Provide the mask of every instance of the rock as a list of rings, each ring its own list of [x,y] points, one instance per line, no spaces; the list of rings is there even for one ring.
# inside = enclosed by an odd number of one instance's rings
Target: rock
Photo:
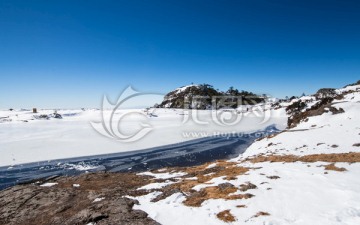
[[[272,176],[267,176],[267,178],[272,179],[279,179],[281,177],[274,175]]]
[[[302,121],[304,121],[308,120],[308,117],[317,116],[329,111],[329,110],[336,113],[340,113],[344,110],[335,108],[330,104],[333,102],[334,98],[328,97],[322,99],[318,102],[306,110],[302,111],[303,108],[297,105],[287,107],[287,112],[291,114],[290,115],[288,119],[288,128],[292,128],[296,126]],[[290,107],[289,111],[288,109]]]
[[[150,201],[153,202],[157,202],[166,198],[176,193],[178,193],[182,191],[178,188],[172,189],[168,188],[164,188],[163,193],[159,195]]]
[[[138,210],[133,210],[133,205],[139,203],[135,200],[129,199],[124,196],[142,186],[151,182],[149,178],[144,178],[131,173],[114,173],[112,174],[100,173],[94,174],[86,174],[75,177],[59,177],[53,179],[59,184],[51,188],[46,188],[33,184],[20,185],[9,188],[0,192],[0,225],[16,225],[20,224],[35,225],[49,224],[56,225],[66,225],[95,223],[98,225],[112,224],[127,225],[157,225],[158,223],[147,216],[145,212]],[[101,202],[92,202],[96,197],[106,197]],[[71,187],[75,183],[81,184],[79,188]]]
[[[334,107],[329,107],[329,109],[333,114],[337,114],[344,113],[345,112],[343,108],[340,108],[338,109]]]
[[[360,85],[360,80],[357,81],[357,82],[344,86],[345,89],[347,87],[350,86]]]
[[[181,87],[172,91],[165,95],[164,99],[162,103],[158,104],[158,107],[163,108],[186,108],[203,109],[207,109],[211,107],[211,96],[218,96],[219,92],[209,85],[188,85],[190,86]]]
[[[286,107],[286,110],[287,114],[292,114],[297,112],[301,112],[301,110],[302,110],[307,106],[305,102],[299,100]]]
[[[222,92],[216,89],[212,85],[204,84],[199,85],[190,85],[178,88],[172,91],[165,95],[164,100],[159,104],[157,104],[153,107],[160,108],[175,108],[198,109],[207,109],[230,108],[236,108],[243,104],[248,105],[253,105],[264,101],[264,97],[256,95],[251,92],[243,91],[239,92],[237,89],[231,88],[226,92]]]
[[[57,119],[62,119],[62,116],[60,114],[56,113],[55,114],[54,112],[53,117]]]
[[[221,190],[223,190],[234,187],[234,185],[230,183],[226,182],[228,183],[222,183],[218,185],[218,188]]]
[[[257,187],[257,186],[249,182],[245,183],[247,184],[241,184],[240,187],[240,191],[243,191],[244,192],[250,189],[256,189]]]
[[[37,116],[34,115],[35,118],[38,119],[43,119],[47,120],[51,118],[49,116],[45,114],[42,114]]]
[[[336,89],[332,88],[322,88],[317,91],[318,92],[314,95],[317,99],[330,98],[334,98],[338,96],[337,92],[336,94]]]

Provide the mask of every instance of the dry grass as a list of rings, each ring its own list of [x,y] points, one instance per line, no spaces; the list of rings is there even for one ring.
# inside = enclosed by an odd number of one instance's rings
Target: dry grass
[[[228,195],[237,191],[238,189],[234,187],[230,187],[225,189],[222,189],[216,186],[214,187],[207,187],[202,189],[198,192],[194,192],[189,195],[183,203],[188,206],[195,207],[200,207],[203,202],[210,199],[223,199],[228,200],[247,199],[253,197],[253,195],[251,194],[244,194]]]
[[[245,173],[249,171],[249,169],[244,167],[239,167],[236,163],[223,161],[218,161],[216,166],[212,168],[207,169],[207,164],[200,166],[187,168],[180,170],[178,170],[189,174],[183,178],[192,177],[197,177],[197,180],[189,180],[183,179],[178,188],[179,188],[184,192],[189,192],[191,188],[199,184],[208,183],[212,179],[218,177],[224,176],[224,180],[229,180],[236,179],[236,177]]]
[[[340,168],[336,166],[335,167],[335,163],[331,163],[331,164],[325,166],[325,170],[326,170],[340,171],[338,172],[348,171],[344,168]]]
[[[287,155],[277,155],[263,156],[259,156],[251,159],[247,159],[244,161],[249,161],[253,163],[266,162],[286,162],[284,163],[302,162],[311,163],[320,161],[325,162],[330,162],[331,164],[325,166],[325,170],[330,170],[342,172],[347,170],[344,168],[340,168],[335,166],[335,163],[340,162],[344,162],[351,163],[360,162],[360,153],[359,153],[349,152],[351,153],[346,153],[320,154],[316,154],[303,156]],[[267,178],[273,179],[273,177],[269,177]]]
[[[221,212],[220,211],[217,215],[217,218],[225,222],[232,222],[236,221],[235,217],[230,213],[230,210],[225,210]]]
[[[229,186],[223,185],[223,187],[208,187],[204,188],[199,191],[192,190],[192,188],[200,184],[208,183],[211,179],[224,176],[224,180],[231,180],[236,179],[237,176],[244,174],[249,171],[249,168],[241,167],[237,166],[237,164],[233,162],[229,162],[222,160],[218,160],[215,167],[208,168],[208,166],[213,163],[208,163],[198,166],[183,168],[168,168],[165,170],[163,169],[156,172],[183,172],[187,173],[179,182],[166,186],[158,190],[163,193],[152,200],[155,202],[164,199],[173,194],[177,192],[181,192],[185,194],[186,199],[183,203],[189,206],[197,207],[201,206],[202,202],[209,199],[223,199],[228,200],[241,199],[245,199],[253,196],[249,194],[237,195],[228,195],[235,192],[240,189],[233,186]],[[190,180],[185,178],[191,178],[196,176],[197,180]]]
[[[337,162],[346,162],[351,163],[360,162],[360,153],[350,152],[350,153],[318,154],[308,155],[304,156],[286,155],[280,155],[260,156],[253,158],[244,160],[249,161],[253,163],[266,162],[285,162],[290,163],[299,161],[302,162],[317,162],[319,161],[336,163]]]
[[[249,170],[257,168],[250,168],[238,166],[238,163],[232,162],[228,162],[224,160],[219,160],[215,162],[211,162],[198,166],[182,168],[182,167],[162,169],[154,172],[160,173],[185,172],[187,175],[181,177],[178,182],[155,190],[163,193],[151,201],[155,202],[164,199],[175,193],[183,193],[186,198],[183,203],[188,206],[195,207],[200,207],[203,202],[210,199],[221,199],[228,200],[245,199],[253,197],[253,195],[248,193],[242,194],[233,194],[239,190],[242,191],[257,188],[255,184],[249,183],[243,184],[238,187],[236,187],[226,182],[225,180],[232,180],[237,179],[238,176],[245,175]],[[351,163],[356,162],[360,162],[360,153],[342,153],[340,154],[318,154],[302,156],[288,155],[272,155],[268,156],[262,155],[244,160],[245,161],[254,163],[263,162],[281,162],[290,163],[299,161],[302,162],[316,162],[320,161],[334,163],[328,165],[324,169],[329,170],[343,171],[346,169],[337,167],[333,164],[337,162],[347,162]],[[213,178],[217,178],[219,177],[224,177],[224,182],[225,183],[215,186],[202,188],[201,190],[197,191],[192,188],[200,184],[208,184]],[[278,176],[266,176],[270,179],[278,179]],[[215,163],[217,164],[209,168],[209,165]],[[196,180],[185,178],[196,178]],[[262,211],[258,213],[262,215]]]

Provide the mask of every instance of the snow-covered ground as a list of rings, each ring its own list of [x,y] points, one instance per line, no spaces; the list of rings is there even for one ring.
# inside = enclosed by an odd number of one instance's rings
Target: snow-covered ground
[[[219,162],[193,168],[185,168],[156,171],[140,175],[149,175],[154,177],[154,183],[145,187],[150,192],[142,196],[130,197],[139,200],[139,204],[134,208],[146,211],[150,217],[164,225],[171,224],[227,224],[306,225],[312,224],[325,225],[349,225],[360,224],[360,116],[360,85],[335,90],[344,94],[341,99],[332,101],[332,107],[341,108],[345,111],[336,115],[329,111],[317,116],[311,116],[301,122],[296,126],[273,137],[265,138],[255,142],[240,157],[224,162]],[[291,157],[295,158],[299,156],[320,157],[316,160],[285,161],[283,157]],[[166,186],[174,191],[171,195],[156,199],[167,191]],[[305,96],[299,100],[303,101],[310,100],[317,101],[313,96]],[[300,99],[295,99],[293,102],[282,103],[282,108]],[[339,158],[340,154],[347,157],[346,163]],[[255,159],[265,158],[270,157],[268,161],[256,161]],[[309,101],[307,109],[316,103]],[[199,205],[193,204],[200,199]],[[162,177],[163,181],[155,180]]]
[[[360,163],[352,164],[338,163],[337,166],[345,167],[348,171],[344,172],[330,171],[324,175],[324,162],[310,163],[272,163],[267,162],[255,164],[258,169],[251,170],[245,175],[238,176],[236,180],[226,181],[223,177],[215,178],[208,182],[212,184],[194,186],[193,190],[198,190],[202,188],[229,182],[236,187],[250,182],[258,187],[234,194],[249,193],[255,196],[251,198],[235,200],[211,199],[204,201],[200,207],[190,207],[183,204],[187,196],[181,193],[176,193],[167,198],[154,203],[150,201],[161,193],[156,191],[136,198],[141,203],[134,208],[140,209],[148,213],[150,217],[164,225],[186,224],[190,225],[207,224],[268,224],[276,225],[295,224],[352,225],[360,223],[360,195],[359,191],[360,183],[359,177],[360,171]],[[227,223],[217,219],[217,214],[228,209],[235,218],[234,222]],[[158,184],[157,189],[172,183],[167,182]],[[255,216],[260,212],[268,213],[270,215]],[[278,176],[278,179],[270,179],[269,176]],[[156,189],[156,182],[151,186]],[[240,164],[244,167],[248,164]]]
[[[142,114],[133,113],[122,120],[119,126],[119,130],[126,134],[132,134],[141,128],[141,123],[149,124],[152,129],[149,133],[139,140],[127,143],[103,136],[92,127],[91,122],[101,121],[103,111],[91,109],[87,110],[57,110],[58,114],[62,115],[62,119],[51,118],[42,120],[39,115],[52,115],[55,110],[38,110],[38,114],[33,114],[32,111],[16,110],[12,111],[6,110],[0,111],[0,166],[6,166],[48,160],[121,152],[137,150],[187,141],[193,139],[227,133],[253,132],[264,128],[275,123],[280,130],[286,126],[286,117],[283,110],[277,110],[266,115],[262,115],[260,111],[237,114],[241,120],[234,125],[220,125],[212,119],[211,111],[205,110],[200,110],[189,112],[179,109],[155,109],[151,115],[146,115],[143,110],[122,110],[116,111],[117,115],[133,112],[138,112]],[[225,120],[232,115],[228,111],[221,114]],[[104,114],[107,118],[113,111],[105,109]],[[113,121],[112,125],[116,125],[117,121]]]

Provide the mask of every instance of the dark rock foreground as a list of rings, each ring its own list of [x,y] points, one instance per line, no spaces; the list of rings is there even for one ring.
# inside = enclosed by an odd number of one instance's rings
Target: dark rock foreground
[[[40,183],[14,186],[0,192],[0,224],[13,225],[17,224],[36,225],[46,224],[48,225],[87,224],[91,223],[99,225],[106,224],[125,224],[140,225],[144,224],[154,225],[158,223],[148,217],[146,213],[142,211],[133,209],[134,204],[138,203],[134,200],[123,197],[129,194],[136,195],[137,189],[138,188],[149,183],[149,179],[145,176],[137,176],[133,173],[96,173],[92,174],[85,174],[74,177],[60,177],[46,182],[53,182],[59,184],[49,187],[41,187]],[[93,201],[96,199],[100,201]]]

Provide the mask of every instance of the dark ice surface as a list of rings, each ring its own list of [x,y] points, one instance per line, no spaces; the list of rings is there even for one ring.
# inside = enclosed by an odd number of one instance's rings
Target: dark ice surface
[[[39,180],[45,180],[52,177],[66,175],[70,176],[88,172],[104,171],[117,172],[126,172],[124,171],[138,172],[165,167],[186,166],[193,166],[219,159],[227,159],[235,157],[244,152],[249,145],[256,139],[265,135],[279,132],[279,130],[273,125],[268,127],[264,130],[253,133],[238,135],[225,135],[203,138],[170,145],[162,146],[143,150],[119,153],[108,154],[47,161],[17,165],[13,167],[0,167],[0,190],[19,184],[30,183]]]

